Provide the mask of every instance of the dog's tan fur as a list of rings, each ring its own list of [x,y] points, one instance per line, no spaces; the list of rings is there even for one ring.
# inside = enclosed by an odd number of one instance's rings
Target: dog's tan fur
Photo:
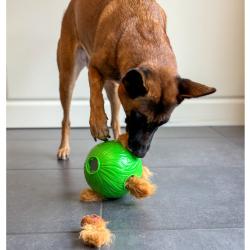
[[[67,159],[70,152],[69,140],[70,126],[70,119],[69,114],[72,95],[75,82],[83,67],[88,66],[88,71],[90,91],[90,128],[92,136],[96,139],[106,140],[109,136],[102,92],[104,87],[106,90],[111,104],[112,114],[111,125],[116,139],[120,132],[118,116],[120,101],[127,115],[134,109],[147,116],[149,122],[160,123],[167,120],[173,109],[177,104],[177,99],[196,97],[212,93],[216,90],[202,85],[198,89],[185,81],[181,89],[189,93],[180,93],[175,79],[178,75],[176,61],[166,31],[166,16],[163,10],[155,0],[71,0],[63,18],[60,38],[58,44],[57,55],[60,83],[60,96],[63,109],[62,133],[60,146],[58,152],[58,159]],[[129,70],[143,68],[150,69],[154,76],[148,79],[142,74],[145,89],[148,93],[141,98],[130,99],[123,84],[117,85]],[[163,112],[157,115],[147,102],[157,103],[162,102],[164,107]]]

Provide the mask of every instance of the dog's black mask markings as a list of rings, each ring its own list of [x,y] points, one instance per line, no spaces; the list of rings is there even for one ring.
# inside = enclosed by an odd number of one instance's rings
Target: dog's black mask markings
[[[163,121],[159,122],[154,121],[150,122],[146,114],[144,114],[138,110],[134,109],[128,114],[125,121],[126,123],[126,130],[129,135],[128,144],[128,148],[137,156],[141,158],[145,156],[150,147],[151,142],[154,135],[159,126],[167,122],[167,119]],[[140,97],[144,97],[148,92],[147,86],[145,84],[145,78],[149,78],[151,75],[151,71],[142,67],[138,69],[133,69],[129,71],[123,79],[123,83],[129,98],[134,99]],[[162,99],[158,104],[146,98],[144,102],[141,101],[141,106],[145,106],[146,110],[150,110],[154,115],[152,116],[156,117],[164,112],[164,106],[162,103]]]
[[[126,119],[125,121],[127,125],[126,129],[129,134],[128,144],[128,148],[138,157],[143,158],[146,154],[150,147],[151,142],[154,134],[157,131],[158,127],[162,124],[153,123],[155,122],[149,123],[147,121],[147,117],[139,112],[134,110],[130,112],[130,114]]]

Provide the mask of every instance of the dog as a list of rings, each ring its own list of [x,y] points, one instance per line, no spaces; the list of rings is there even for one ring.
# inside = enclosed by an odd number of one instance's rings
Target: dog
[[[108,118],[105,113],[102,90],[105,89],[111,105],[112,116],[111,121],[111,126],[113,130],[114,138],[118,138],[120,131],[120,125],[118,116],[121,104],[126,114],[126,131],[128,135],[128,148],[135,156],[143,158],[149,149],[154,134],[159,127],[168,122],[173,111],[184,99],[200,97],[214,93],[217,89],[181,77],[178,73],[176,59],[166,32],[167,17],[160,5],[154,0],[71,0],[65,13],[62,21],[60,38],[58,42],[57,56],[60,84],[60,96],[63,112],[61,143],[58,152],[58,159],[66,160],[69,156],[70,150],[69,142],[70,124],[69,111],[74,85],[81,70],[87,65],[90,90],[90,130],[94,139],[106,140],[110,137],[107,122]]]

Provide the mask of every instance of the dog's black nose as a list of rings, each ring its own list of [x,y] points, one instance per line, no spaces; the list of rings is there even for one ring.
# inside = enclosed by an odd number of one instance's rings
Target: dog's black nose
[[[135,145],[131,146],[129,144],[129,148],[132,153],[137,157],[141,158],[145,157],[145,156],[149,149],[149,146],[146,145],[134,146]]]
[[[146,157],[145,156],[148,151],[150,147],[150,143],[146,142],[141,143],[143,142],[136,140],[130,140],[129,138],[128,143],[128,147],[131,152],[136,156],[140,158]]]
[[[145,152],[139,151],[134,151],[132,152],[136,157],[141,158],[145,157],[145,156],[147,152],[146,150]]]

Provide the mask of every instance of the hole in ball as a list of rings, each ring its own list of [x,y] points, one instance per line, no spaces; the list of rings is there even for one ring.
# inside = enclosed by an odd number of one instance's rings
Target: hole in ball
[[[93,173],[97,171],[99,167],[99,163],[97,159],[98,158],[91,158],[89,161],[89,169],[91,173]]]

